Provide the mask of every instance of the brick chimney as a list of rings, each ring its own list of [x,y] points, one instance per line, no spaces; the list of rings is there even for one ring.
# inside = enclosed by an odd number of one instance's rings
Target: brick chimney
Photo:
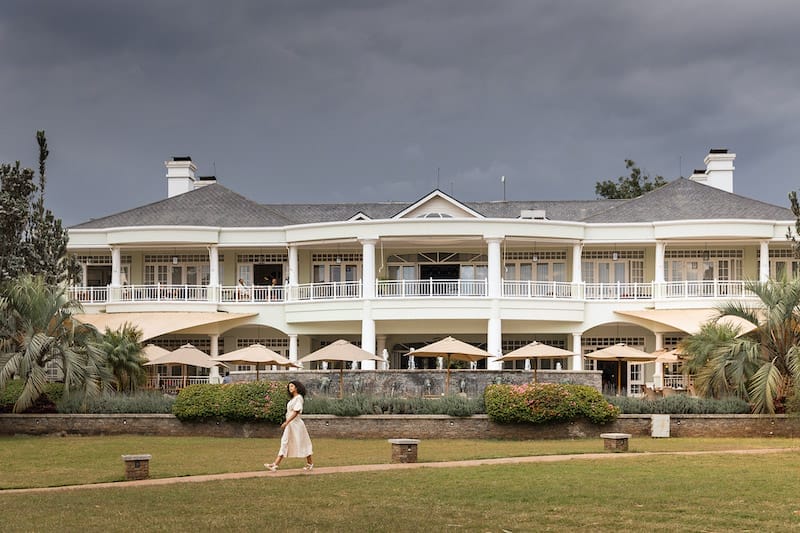
[[[167,173],[168,197],[171,197],[188,192],[194,189],[194,185],[196,180],[195,175],[197,168],[190,157],[186,156],[174,156],[171,161],[166,161],[165,165],[167,169]]]
[[[737,155],[733,153],[729,153],[727,149],[711,149],[709,153],[704,160],[706,167],[705,175],[706,177],[705,184],[709,185],[728,192],[733,193],[733,183],[734,161]],[[694,175],[689,179],[694,179]]]

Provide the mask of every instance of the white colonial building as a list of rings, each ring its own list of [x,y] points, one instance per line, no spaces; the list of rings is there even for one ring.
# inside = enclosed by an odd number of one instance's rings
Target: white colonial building
[[[713,149],[705,159],[706,169],[631,200],[461,202],[438,190],[410,203],[308,204],[258,204],[224,187],[213,178],[196,177],[196,167],[188,156],[166,162],[167,199],[69,228],[69,249],[83,266],[83,282],[71,291],[86,307],[82,320],[103,327],[133,322],[143,329],[145,338],[170,349],[189,341],[213,356],[258,342],[293,359],[343,337],[376,354],[388,352],[390,368],[407,368],[409,350],[450,334],[499,356],[535,340],[570,350],[575,355],[560,361],[539,360],[540,368],[601,369],[607,382],[616,381],[617,363],[596,363],[583,355],[620,342],[649,352],[674,346],[711,316],[714,306],[727,300],[749,298],[744,281],[798,273],[798,263],[785,236],[794,219],[790,210],[733,194],[734,153]],[[621,381],[628,394],[639,394],[642,384],[680,378],[654,364],[625,364]],[[494,370],[504,364],[490,360],[482,365]]]

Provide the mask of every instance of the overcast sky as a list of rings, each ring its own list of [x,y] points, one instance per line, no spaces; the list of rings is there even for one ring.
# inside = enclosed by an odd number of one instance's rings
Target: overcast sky
[[[701,167],[710,147],[736,152],[735,193],[787,207],[789,190],[800,188],[797,145],[800,138],[800,1],[618,1],[448,0],[405,2],[372,0],[136,1],[5,1],[0,16],[0,161],[37,166],[35,130],[46,130],[51,151],[46,204],[68,225],[161,200],[167,195],[164,162],[174,155],[191,155],[201,176],[215,174],[222,185],[262,203],[416,200],[437,187],[463,201],[503,200],[502,174],[508,199],[592,199],[596,182],[623,174],[626,157],[669,180]]]

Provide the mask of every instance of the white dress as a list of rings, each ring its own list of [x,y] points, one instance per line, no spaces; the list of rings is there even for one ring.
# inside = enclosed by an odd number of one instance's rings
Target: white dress
[[[313,454],[311,441],[305,425],[300,416],[303,409],[303,396],[297,393],[287,404],[286,418],[288,419],[294,411],[298,414],[285,428],[281,438],[281,443],[279,454],[285,457],[306,457]]]

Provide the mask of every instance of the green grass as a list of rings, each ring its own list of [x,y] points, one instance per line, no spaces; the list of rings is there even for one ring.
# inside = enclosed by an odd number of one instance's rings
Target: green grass
[[[42,494],[2,494],[3,531],[186,531],[227,530],[258,531],[294,530],[327,531],[540,531],[584,530],[599,531],[787,531],[800,529],[800,502],[796,497],[800,468],[800,454],[796,451],[775,454],[679,456],[643,454],[623,460],[597,460],[303,476],[256,478],[150,487],[90,489]],[[120,480],[123,476],[122,453],[152,453],[152,477],[264,469],[261,464],[275,455],[278,439],[123,437],[0,437],[0,484],[3,488]],[[567,441],[500,441],[422,440],[418,460],[422,461],[602,451],[601,439]],[[363,441],[315,439],[315,463],[322,466],[389,462],[390,446],[384,439]],[[631,439],[631,452],[714,450],[754,448],[798,447],[799,439]],[[286,468],[300,468],[303,459],[286,461]]]

